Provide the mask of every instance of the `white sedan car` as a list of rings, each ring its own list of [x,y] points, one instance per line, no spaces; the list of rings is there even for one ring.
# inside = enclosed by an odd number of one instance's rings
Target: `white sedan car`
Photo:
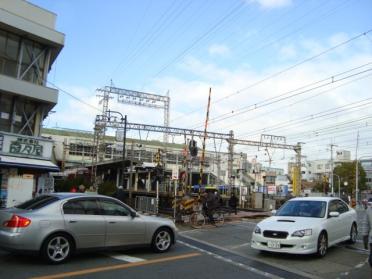
[[[288,201],[277,211],[273,211],[274,215],[258,223],[252,234],[251,247],[263,251],[297,254],[311,254],[316,253],[322,257],[326,255],[328,247],[344,241],[348,240],[352,243],[356,243],[357,233],[357,215],[355,210],[348,206],[345,202],[338,198],[330,197],[306,197],[304,198],[295,198]]]

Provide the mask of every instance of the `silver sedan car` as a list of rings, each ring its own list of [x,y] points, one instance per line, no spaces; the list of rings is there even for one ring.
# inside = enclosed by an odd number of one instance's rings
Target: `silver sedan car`
[[[176,230],[174,222],[165,218],[141,215],[125,204],[118,200],[107,196],[75,193],[55,193],[37,197],[12,208],[0,210],[0,248],[7,250],[19,252],[38,252],[50,263],[61,263],[68,259],[73,252],[87,249],[98,248],[111,249],[132,246],[150,245],[155,252],[167,252],[175,242]]]

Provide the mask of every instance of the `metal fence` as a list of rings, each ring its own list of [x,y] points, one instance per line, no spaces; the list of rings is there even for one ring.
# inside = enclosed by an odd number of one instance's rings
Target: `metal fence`
[[[135,209],[138,211],[144,212],[146,213],[157,214],[157,205],[156,198],[154,197],[141,196],[137,196],[135,200]]]

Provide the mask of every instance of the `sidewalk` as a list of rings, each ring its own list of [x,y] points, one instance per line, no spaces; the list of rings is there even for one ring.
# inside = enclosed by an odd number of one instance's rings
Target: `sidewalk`
[[[263,211],[264,212],[250,211],[238,211],[236,215],[233,213],[226,213],[224,216],[225,223],[236,222],[249,219],[262,219],[271,216],[271,212],[267,212]],[[192,229],[194,229],[191,225],[190,223],[179,223],[175,224],[180,231],[184,231]],[[209,225],[206,225],[205,228],[209,228]],[[210,226],[211,228],[215,226]]]
[[[225,217],[225,221],[236,221],[244,219],[261,219],[266,218],[271,216],[271,212],[269,211],[238,211],[236,215],[233,213],[227,214],[223,217]]]

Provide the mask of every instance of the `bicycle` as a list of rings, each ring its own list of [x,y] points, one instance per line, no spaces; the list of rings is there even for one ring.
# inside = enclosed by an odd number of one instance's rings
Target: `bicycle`
[[[209,218],[204,210],[198,210],[193,213],[192,214],[190,218],[191,226],[194,228],[201,228],[210,222]],[[214,223],[212,224],[217,227],[222,226],[224,223],[224,212],[218,209],[215,209],[212,215]]]

